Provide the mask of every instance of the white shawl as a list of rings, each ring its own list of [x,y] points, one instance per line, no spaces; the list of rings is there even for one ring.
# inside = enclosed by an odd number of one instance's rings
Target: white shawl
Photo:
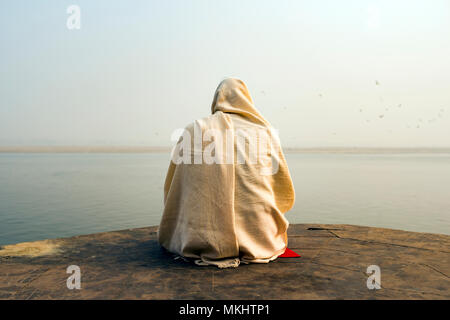
[[[256,109],[245,84],[239,79],[226,79],[217,87],[212,106],[212,115],[194,122],[187,127],[174,149],[164,188],[164,210],[158,233],[159,243],[168,250],[185,257],[197,259],[197,264],[211,264],[221,268],[238,266],[240,262],[266,263],[277,258],[287,247],[287,229],[289,224],[283,214],[293,207],[295,197],[293,185],[286,162],[277,137],[271,126]],[[257,159],[255,164],[255,151]]]

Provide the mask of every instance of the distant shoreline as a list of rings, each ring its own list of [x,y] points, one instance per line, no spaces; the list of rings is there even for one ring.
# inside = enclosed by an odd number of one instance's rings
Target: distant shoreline
[[[171,147],[167,147],[129,146],[0,146],[0,153],[165,153],[171,151]]]
[[[138,146],[0,146],[0,153],[169,153],[172,147]],[[377,147],[321,147],[299,148],[285,147],[283,149],[285,153],[304,153],[309,154],[314,153],[337,154],[405,154],[409,153],[434,154],[443,154],[450,153],[450,148],[422,148],[418,147],[414,148],[399,148]]]

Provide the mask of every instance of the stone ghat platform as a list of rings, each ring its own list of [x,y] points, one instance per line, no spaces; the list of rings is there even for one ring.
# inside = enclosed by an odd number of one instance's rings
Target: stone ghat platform
[[[178,259],[160,248],[156,240],[157,227],[151,227],[93,234],[61,239],[39,241],[3,246],[0,250],[0,299],[450,299],[450,236],[346,225],[309,225],[297,224],[289,227],[289,247],[300,254],[302,258],[280,258],[268,264],[252,264],[230,269],[220,269],[211,266],[203,267]],[[371,265],[379,265],[381,272],[381,289],[368,290],[366,268]],[[66,272],[69,265],[78,265],[81,271],[81,289],[68,290],[66,282],[69,276]]]

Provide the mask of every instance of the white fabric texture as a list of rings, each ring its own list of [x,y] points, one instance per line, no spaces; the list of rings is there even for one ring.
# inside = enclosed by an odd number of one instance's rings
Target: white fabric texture
[[[288,168],[279,141],[270,129],[271,125],[256,109],[246,86],[241,80],[230,78],[221,82],[216,90],[211,109],[212,115],[194,122],[185,128],[186,134],[178,141],[173,154],[180,154],[191,162],[175,163],[171,160],[164,187],[164,210],[158,233],[159,243],[169,251],[187,258],[194,258],[198,265],[214,265],[220,268],[237,267],[241,262],[250,263],[266,263],[275,259],[284,252],[287,246],[287,229],[289,224],[284,215],[294,204],[295,194]],[[247,140],[233,138],[237,132],[258,132],[262,130],[269,133],[270,145],[266,158],[270,161],[252,161]],[[227,162],[209,164],[202,160],[205,152],[211,153],[211,141],[215,142],[214,155],[222,159],[229,156],[222,155],[218,150],[231,150],[232,160]],[[212,130],[214,134],[205,141],[205,133]],[[192,137],[189,143],[190,149],[186,148],[187,137]],[[245,159],[244,164],[238,161],[239,155]],[[200,141],[193,138],[200,134]],[[267,174],[271,170],[276,174]]]

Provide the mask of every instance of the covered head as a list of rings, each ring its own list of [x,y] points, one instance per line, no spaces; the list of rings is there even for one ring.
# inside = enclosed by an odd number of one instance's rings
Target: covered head
[[[225,113],[231,113],[238,114],[247,118],[250,120],[255,121],[267,126],[269,125],[268,121],[261,115],[254,105],[253,101],[246,85],[242,80],[234,78],[227,78],[220,83],[216,90],[212,104],[211,109],[212,114],[218,111],[221,111]]]

